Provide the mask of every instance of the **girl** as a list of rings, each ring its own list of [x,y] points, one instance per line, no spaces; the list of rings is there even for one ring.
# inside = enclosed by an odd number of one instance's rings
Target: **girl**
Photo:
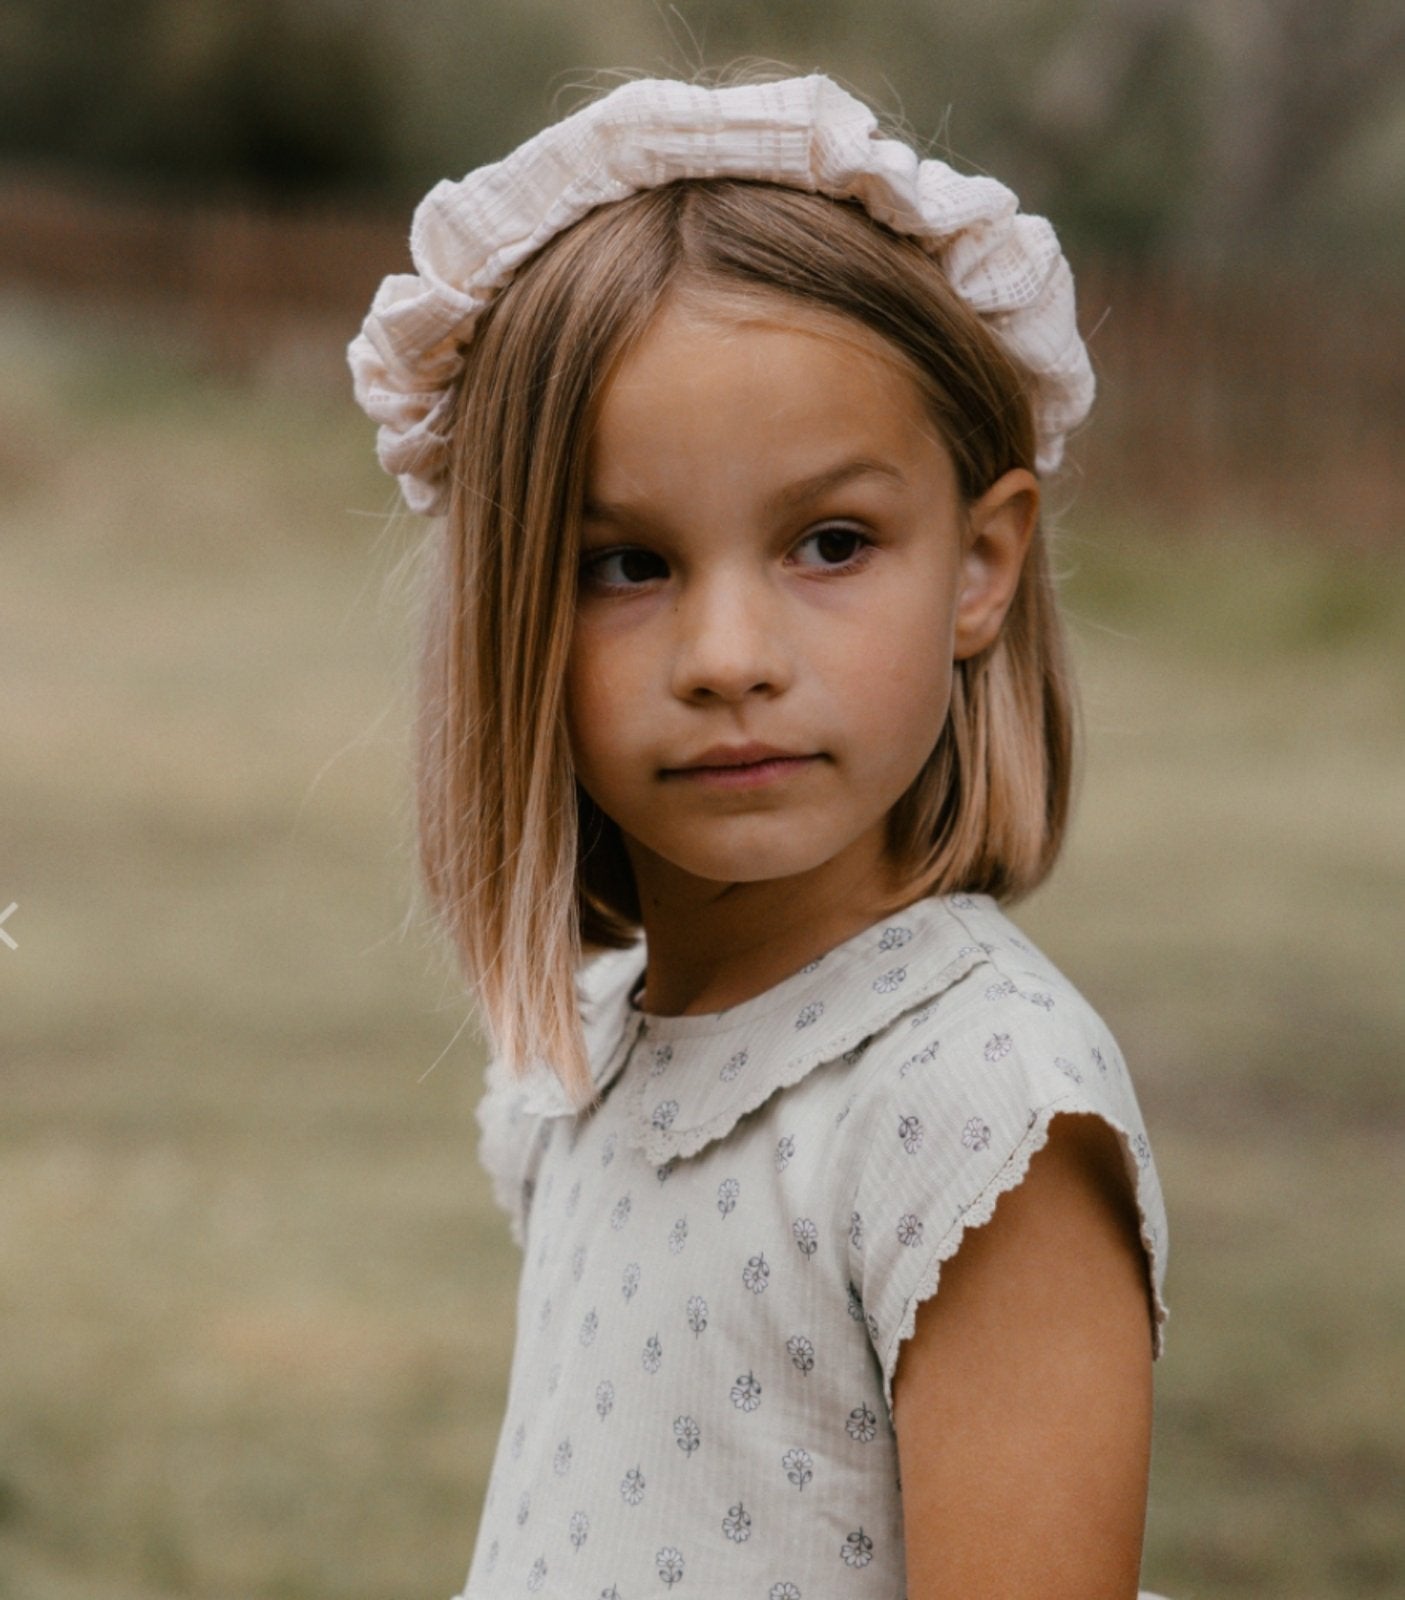
[[[1070,774],[1069,694],[1039,517],[1040,486],[1092,399],[1067,268],[1049,228],[991,179],[964,177],[880,135],[871,113],[824,77],[714,89],[660,81],[631,82],[421,204],[411,240],[418,273],[386,280],[351,354],[358,394],[412,508],[443,517],[423,661],[419,809],[425,878],[497,1045],[479,1112],[482,1157],[524,1252],[511,1389],[464,1600],[516,1595],[908,1600],[1126,1600],[1137,1592],[1165,1242],[1162,1200],[1136,1101],[1116,1046],[1088,1005],[997,909],[1048,873],[1064,832]]]

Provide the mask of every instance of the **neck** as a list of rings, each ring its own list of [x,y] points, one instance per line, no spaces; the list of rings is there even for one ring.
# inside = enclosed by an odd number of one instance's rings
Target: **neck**
[[[897,886],[882,861],[870,850],[788,878],[727,884],[696,878],[637,847],[631,850],[648,950],[645,986],[638,1003],[646,1010],[663,1015],[706,1014],[728,1009],[760,994],[874,922],[893,904]]]

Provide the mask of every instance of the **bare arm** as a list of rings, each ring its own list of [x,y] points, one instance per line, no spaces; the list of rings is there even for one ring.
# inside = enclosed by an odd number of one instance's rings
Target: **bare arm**
[[[969,1233],[943,1270],[938,1294],[919,1306],[914,1335],[901,1349],[892,1389],[902,1484],[909,1600],[1132,1600],[1137,1591],[1148,1479],[1151,1424],[1151,1330],[1146,1272],[1130,1189],[1115,1134],[1095,1116],[1055,1117],[1047,1146],[1033,1159],[1024,1182],[1001,1198],[990,1223]]]

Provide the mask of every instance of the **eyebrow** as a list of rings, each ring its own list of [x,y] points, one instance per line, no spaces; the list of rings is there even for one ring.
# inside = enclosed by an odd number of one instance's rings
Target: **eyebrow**
[[[877,477],[906,488],[908,480],[897,466],[879,459],[860,457],[840,463],[786,485],[768,499],[768,508],[773,511],[789,510],[862,477]],[[590,520],[627,522],[635,519],[637,512],[626,502],[607,502],[588,497],[583,508],[584,516]]]

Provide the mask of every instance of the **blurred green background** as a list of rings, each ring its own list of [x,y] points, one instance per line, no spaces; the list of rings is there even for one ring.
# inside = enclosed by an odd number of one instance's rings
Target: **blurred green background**
[[[991,169],[1058,221],[1072,252],[1103,395],[1056,502],[1057,548],[1084,686],[1087,774],[1067,860],[1019,917],[1107,1014],[1134,1068],[1170,1200],[1173,1265],[1144,1581],[1179,1600],[1344,1600],[1405,1592],[1405,1214],[1401,1201],[1405,1020],[1405,489],[1397,460],[1405,412],[1400,256],[1405,239],[1405,14],[1375,0],[1087,0],[593,4],[231,0],[26,1],[0,10],[0,902],[17,947],[0,952],[0,1596],[41,1600],[347,1600],[456,1593],[468,1562],[510,1357],[516,1255],[472,1157],[481,1058],[467,1005],[418,909],[407,770],[416,524],[396,517],[339,356],[381,273],[401,267],[408,208],[430,180],[497,156],[574,102],[596,68],[686,72],[751,55],[835,71],[961,164]]]

